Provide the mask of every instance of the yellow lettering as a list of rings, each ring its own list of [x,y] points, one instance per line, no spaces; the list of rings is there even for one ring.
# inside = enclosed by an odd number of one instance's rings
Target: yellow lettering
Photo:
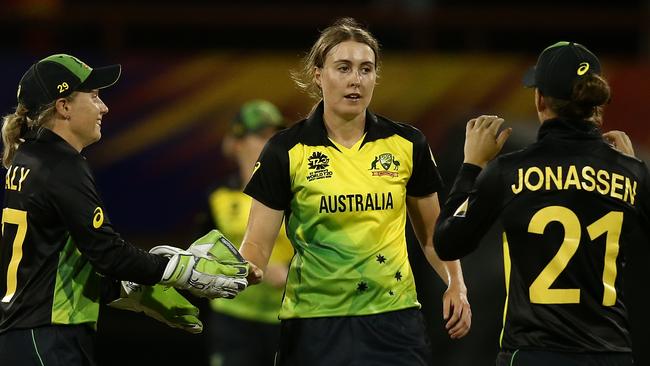
[[[14,180],[16,175],[17,169],[18,171],[17,167],[12,167],[13,172],[9,183],[10,184],[9,189],[13,190],[17,190],[17,186],[14,184]]]
[[[524,181],[527,189],[531,191],[535,191],[541,188],[544,183],[543,180],[543,173],[541,169],[537,167],[532,167],[528,169],[527,169],[524,177]],[[533,173],[537,174],[538,178],[538,182],[533,185],[530,181],[530,177]]]
[[[568,170],[566,179],[564,187],[564,189],[569,189],[570,184],[571,185],[575,186],[576,189],[581,189],[580,181],[578,177],[577,168],[573,165],[571,165]]]
[[[597,191],[601,194],[605,195],[609,193],[610,188],[609,183],[609,174],[607,171],[603,170],[599,170],[597,173],[597,179],[599,184],[597,186]]]
[[[634,203],[634,195],[632,192],[632,184],[631,180],[627,177],[625,177],[625,188],[624,193],[623,200],[628,202],[633,205]],[[636,187],[636,181],[634,181],[634,187]],[[629,201],[628,199],[629,196]]]
[[[556,187],[554,188],[559,190],[562,189],[562,167],[558,165],[557,169],[557,173],[555,176],[551,167],[546,167],[545,170],[545,176],[546,174],[545,181],[546,179],[545,185],[545,189],[550,191],[551,187],[551,179]]]
[[[10,189],[10,178],[11,166],[10,166],[6,173],[5,189]]]
[[[571,165],[566,168],[559,166],[548,166],[540,167],[534,166],[526,168],[518,168],[515,182],[511,185],[511,189],[514,194],[519,194],[525,189],[532,192],[540,190],[564,190],[573,189],[584,190],[588,192],[592,192],[596,191],[600,194],[609,196],[616,198],[634,205],[637,191],[637,181],[624,175],[619,174],[603,170],[597,170],[591,166],[584,166],[580,168],[575,165]]]
[[[582,188],[587,191],[592,192],[595,190],[596,183],[594,178],[595,174],[595,170],[591,167],[589,166],[585,166],[582,170],[582,176],[584,180],[590,183],[589,187],[585,182],[582,182]]]
[[[20,178],[18,186],[18,191],[21,191],[23,182],[27,177],[30,171],[30,169],[26,169],[21,167],[20,169],[21,171]]]
[[[614,173],[612,173],[612,182],[611,187],[610,196],[614,198],[623,199],[623,195],[620,193],[616,191],[619,189],[623,189],[623,181],[624,177],[621,175]]]
[[[517,188],[514,183],[511,186],[511,188],[514,194],[519,194],[523,189],[523,170],[524,169],[520,168],[518,170],[518,182],[519,186]]]

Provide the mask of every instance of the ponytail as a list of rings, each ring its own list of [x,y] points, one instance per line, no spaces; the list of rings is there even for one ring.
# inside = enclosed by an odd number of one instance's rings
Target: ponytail
[[[609,103],[611,99],[611,90],[606,80],[597,74],[589,74],[577,79],[573,86],[572,94],[570,100],[562,100],[554,98],[544,97],[551,110],[561,117],[584,120],[592,118],[597,125],[602,125],[602,114],[604,105]]]
[[[3,118],[2,133],[3,148],[2,163],[5,168],[9,168],[18,147],[21,142],[21,136],[23,131],[27,128],[28,124],[27,109],[22,104],[18,104],[15,113],[7,115]]]
[[[24,105],[19,103],[14,113],[3,117],[2,134],[3,149],[2,156],[2,164],[6,169],[11,165],[16,152],[20,144],[24,141],[22,137],[29,130],[43,125],[52,119],[56,112],[55,102],[52,102],[42,107],[34,115]],[[69,96],[65,98],[71,100],[74,96]]]

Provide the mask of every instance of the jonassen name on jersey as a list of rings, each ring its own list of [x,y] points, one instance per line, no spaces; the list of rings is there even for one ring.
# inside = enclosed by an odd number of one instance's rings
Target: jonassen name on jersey
[[[596,191],[600,194],[619,199],[634,205],[637,186],[637,182],[623,175],[603,170],[596,170],[590,166],[583,166],[579,175],[577,166],[571,165],[568,168],[560,166],[552,167],[539,167],[519,168],[517,182],[510,187],[514,194],[519,194],[525,189],[529,191],[548,190],[566,190],[570,189],[583,190],[590,192]]]
[[[353,212],[357,211],[384,210],[393,209],[393,198],[391,192],[383,193],[352,194],[340,195],[335,195],[321,196],[319,213]]]

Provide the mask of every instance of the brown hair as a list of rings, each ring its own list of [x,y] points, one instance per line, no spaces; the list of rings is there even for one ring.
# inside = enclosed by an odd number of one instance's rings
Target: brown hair
[[[368,30],[363,27],[353,18],[340,18],[334,23],[322,31],[319,38],[313,45],[311,49],[302,60],[300,69],[291,73],[292,78],[298,87],[309,95],[317,99],[322,98],[322,90],[314,81],[315,68],[322,68],[327,55],[331,49],[340,43],[351,40],[368,45],[373,50],[375,57],[375,67],[378,72],[380,61],[380,47],[378,41]]]
[[[37,113],[33,114],[21,103],[18,104],[14,113],[3,116],[2,135],[3,148],[2,157],[2,163],[5,168],[9,168],[12,163],[16,152],[20,144],[24,141],[22,137],[27,130],[43,126],[50,121],[56,112],[55,101],[41,107]],[[73,100],[75,93],[66,97],[67,100]]]
[[[543,97],[550,109],[560,117],[583,120],[588,119],[593,117],[595,124],[602,125],[602,118],[603,106],[609,103],[611,96],[611,92],[610,87],[605,79],[596,74],[588,74],[580,78],[574,84],[570,100],[564,100],[551,97]]]

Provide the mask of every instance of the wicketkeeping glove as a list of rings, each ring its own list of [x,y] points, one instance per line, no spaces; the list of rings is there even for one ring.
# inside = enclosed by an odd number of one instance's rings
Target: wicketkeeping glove
[[[115,308],[137,312],[143,312],[147,315],[172,327],[179,328],[194,334],[202,332],[203,326],[198,317],[199,313],[199,309],[177,292],[174,288],[160,285],[146,286],[131,282],[126,281],[122,281],[120,298],[109,303],[108,305]]]
[[[193,242],[187,250],[199,257],[206,256],[215,259],[219,262],[225,264],[229,264],[237,266],[247,266],[247,262],[241,255],[237,249],[219,230],[213,229],[207,234]]]
[[[216,298],[220,297],[227,298],[234,298],[238,293],[246,288],[248,284],[246,277],[248,273],[248,266],[246,262],[228,263],[221,263],[208,253],[203,253],[197,250],[192,252],[169,246],[158,246],[151,249],[151,253],[165,256],[169,258],[169,262],[164,272],[163,277],[160,283],[187,290],[194,295],[199,297]]]

